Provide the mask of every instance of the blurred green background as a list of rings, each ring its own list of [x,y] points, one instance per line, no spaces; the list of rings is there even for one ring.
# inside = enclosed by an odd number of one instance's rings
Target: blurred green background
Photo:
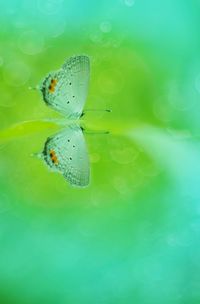
[[[170,0],[166,1],[152,0],[104,0],[100,1],[84,0],[9,0],[0,2],[0,229],[0,303],[118,304],[187,304],[200,303],[200,137],[200,63],[199,52],[200,2],[196,0]],[[36,86],[48,72],[59,68],[67,58],[75,54],[87,54],[91,60],[91,80],[86,108],[111,108],[112,114],[86,114],[83,122],[89,129],[110,130],[110,135],[85,135],[91,163],[91,185],[84,189],[71,188],[61,175],[50,172],[40,160],[33,157],[32,153],[41,151],[47,137],[55,133],[59,127],[44,119],[59,118],[58,114],[46,107],[39,92],[30,90],[29,86]]]

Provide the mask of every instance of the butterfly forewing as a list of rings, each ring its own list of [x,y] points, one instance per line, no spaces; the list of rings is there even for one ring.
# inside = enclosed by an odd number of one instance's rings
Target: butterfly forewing
[[[78,126],[71,126],[66,129],[47,139],[44,149],[43,153],[43,157],[47,165],[52,169],[59,172],[68,180],[71,185],[75,186],[84,187],[88,185],[89,181],[89,162],[86,144],[84,138],[81,128]]]
[[[84,105],[87,97],[89,81],[90,71],[90,65],[88,56],[81,55],[72,57],[66,61],[60,70],[51,73],[46,77],[42,83],[41,88],[42,93],[44,101],[51,107],[68,117],[77,118],[82,114]]]

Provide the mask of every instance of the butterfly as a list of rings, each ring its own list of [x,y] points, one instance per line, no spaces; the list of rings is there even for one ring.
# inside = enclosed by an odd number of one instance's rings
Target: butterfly
[[[58,70],[50,73],[46,76],[39,87],[42,94],[44,100],[47,105],[56,110],[66,117],[74,119],[80,117],[83,112],[83,108],[87,97],[89,83],[90,69],[90,64],[89,57],[84,55],[80,55],[78,56],[74,56],[66,60],[62,67]]]
[[[47,105],[59,112],[66,117],[70,119],[78,119],[82,115],[85,102],[87,97],[90,72],[90,65],[89,58],[83,54],[79,56],[74,56],[68,59],[59,70],[49,73],[44,79],[39,87],[44,100]],[[78,125],[72,125],[66,129],[47,139],[41,156],[48,166],[49,168],[61,173],[70,184],[74,186],[84,187],[89,184],[89,179],[90,171],[88,155],[84,137],[82,130]]]
[[[83,187],[88,186],[89,182],[90,169],[88,156],[87,149],[82,130],[79,125],[69,125],[68,127],[54,135],[50,137],[46,140],[42,154],[42,158],[50,169],[56,172],[61,173],[64,177],[72,186]]]

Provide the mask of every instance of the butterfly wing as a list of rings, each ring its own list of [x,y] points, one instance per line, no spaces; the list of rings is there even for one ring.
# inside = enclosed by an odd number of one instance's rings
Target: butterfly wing
[[[50,73],[46,77],[43,81],[40,87],[44,100],[46,104],[58,111],[62,114],[68,117],[73,118],[77,118],[81,116],[85,102],[87,97],[89,81],[90,71],[90,65],[89,58],[83,54],[79,56],[74,56],[68,59],[64,64],[60,70]]]
[[[55,171],[59,172],[68,180],[71,185],[81,187],[86,187],[89,183],[89,177],[90,173],[89,160],[85,141],[83,133],[79,126],[71,126],[66,129],[47,139],[42,154],[45,161],[49,168],[53,169]]]

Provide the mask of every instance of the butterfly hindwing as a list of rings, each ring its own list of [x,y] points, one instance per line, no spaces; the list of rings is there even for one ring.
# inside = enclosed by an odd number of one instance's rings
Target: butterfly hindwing
[[[90,71],[90,67],[89,58],[84,55],[70,57],[64,64],[60,70],[50,73],[46,77],[43,81],[40,88],[43,95],[44,101],[51,107],[58,111],[62,114],[68,117],[74,118],[78,118],[82,114],[84,105],[86,100],[88,90]]]
[[[75,186],[84,187],[88,185],[89,181],[89,162],[87,150],[83,134],[81,128],[78,126],[71,126],[66,129],[47,139],[44,148],[43,153],[43,157],[46,163],[49,167],[55,171],[59,172],[68,180],[71,185]]]

